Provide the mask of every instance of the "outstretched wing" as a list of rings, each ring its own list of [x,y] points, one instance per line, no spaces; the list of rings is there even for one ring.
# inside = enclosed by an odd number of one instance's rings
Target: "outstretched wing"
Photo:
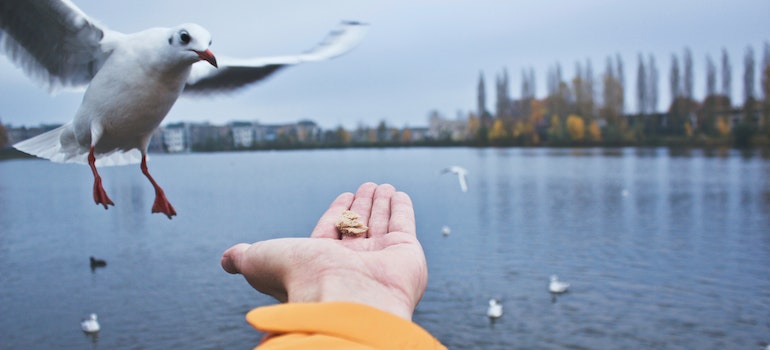
[[[465,172],[461,172],[457,174],[459,179],[459,182],[461,189],[462,192],[467,192],[468,188],[467,181],[467,176]]]
[[[448,173],[452,173],[458,176],[460,187],[462,192],[467,192],[468,188],[467,181],[467,169],[460,166],[452,166],[442,170],[441,173],[444,174]]]
[[[43,83],[52,91],[62,87],[78,87],[87,85],[109,55],[101,44],[105,36],[115,33],[99,26],[77,7],[68,0],[36,0],[32,1],[0,0],[0,50],[8,56],[10,60],[20,67],[32,78]]]
[[[341,23],[340,27],[334,30],[319,44],[308,52],[294,55],[247,59],[239,59],[217,58],[219,65],[218,69],[206,64],[194,64],[187,84],[184,89],[184,93],[200,93],[229,92],[263,79],[282,68],[300,63],[326,60],[339,56],[349,51],[359,44],[365,35],[368,26],[364,23],[347,21]]]

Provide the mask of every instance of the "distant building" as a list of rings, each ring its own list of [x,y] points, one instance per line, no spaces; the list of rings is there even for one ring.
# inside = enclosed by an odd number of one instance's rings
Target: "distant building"
[[[9,147],[16,143],[39,135],[57,128],[61,126],[61,124],[44,124],[34,127],[22,127],[16,128],[8,126],[6,128],[8,139],[8,145]]]
[[[187,124],[183,123],[179,123],[177,124],[171,124],[162,129],[161,133],[162,137],[163,148],[166,152],[171,153],[190,152],[190,144],[188,140]]]
[[[467,130],[468,121],[458,117],[456,120],[451,120],[444,118],[437,110],[430,113],[429,118],[428,137],[435,140],[445,140],[460,141],[468,139]]]
[[[404,130],[409,130],[410,137],[409,142],[417,142],[424,141],[429,138],[430,133],[430,129],[426,127],[405,127]]]
[[[215,151],[228,150],[232,149],[232,134],[229,126],[222,126],[212,125],[206,122],[206,123],[187,124],[187,129],[188,135],[190,142],[189,144],[192,151]]]
[[[250,122],[233,122],[229,124],[231,131],[232,135],[233,147],[238,148],[252,148],[255,144],[255,127],[254,123]]]
[[[260,143],[267,143],[274,142],[278,139],[280,132],[282,126],[278,125],[259,125],[258,127],[257,136],[258,134],[257,141]]]
[[[297,140],[298,142],[303,144],[310,143],[319,142],[322,131],[320,127],[314,122],[309,120],[304,120],[299,122],[295,125]]]
[[[235,121],[221,126],[208,123],[191,123],[187,122],[169,123],[158,128],[152,133],[147,152],[157,153],[161,152],[172,153],[197,152],[278,147],[308,147],[345,144],[370,144],[374,143],[389,144],[418,142],[436,138],[441,135],[449,135],[449,137],[460,137],[458,133],[465,130],[463,121],[449,121],[439,118],[432,118],[431,128],[418,127],[400,129],[389,127],[383,122],[376,128],[370,128],[362,125],[350,133],[343,129],[324,131],[315,121],[303,120],[295,123],[263,125],[255,121]],[[6,147],[54,129],[61,125],[43,125],[36,127],[13,127],[7,124],[5,127],[8,140]],[[459,125],[463,125],[462,131]]]

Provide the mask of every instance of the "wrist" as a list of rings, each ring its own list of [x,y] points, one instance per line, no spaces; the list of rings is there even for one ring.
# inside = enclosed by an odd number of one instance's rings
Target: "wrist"
[[[400,291],[390,286],[379,282],[370,276],[362,276],[360,271],[341,269],[336,269],[333,274],[319,273],[315,279],[297,279],[306,281],[306,283],[292,285],[287,289],[288,295],[287,302],[292,303],[327,302],[352,302],[367,305],[398,316],[411,321],[414,306],[413,302]]]

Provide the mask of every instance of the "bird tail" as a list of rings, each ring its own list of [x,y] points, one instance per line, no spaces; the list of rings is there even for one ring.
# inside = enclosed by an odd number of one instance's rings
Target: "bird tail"
[[[57,128],[26,140],[14,144],[13,147],[20,151],[42,158],[48,159],[54,162],[61,163],[67,163],[71,162],[80,163],[86,163],[88,150],[82,151],[76,141],[70,122]],[[70,138],[72,142],[68,142]]]
[[[89,148],[81,146],[77,141],[70,122],[57,128],[26,140],[14,144],[13,147],[20,151],[42,158],[48,159],[57,163],[73,163],[88,164],[88,158]],[[132,164],[138,163],[141,159],[141,153],[135,149],[128,151],[118,149],[105,153],[96,154],[96,166],[110,166]]]

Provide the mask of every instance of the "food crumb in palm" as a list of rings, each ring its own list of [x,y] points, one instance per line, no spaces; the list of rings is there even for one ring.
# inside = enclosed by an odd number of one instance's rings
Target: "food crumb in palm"
[[[345,210],[341,215],[341,216],[336,223],[335,226],[340,233],[344,236],[348,236],[357,237],[365,233],[368,229],[368,227],[358,220],[361,216],[351,210]]]

